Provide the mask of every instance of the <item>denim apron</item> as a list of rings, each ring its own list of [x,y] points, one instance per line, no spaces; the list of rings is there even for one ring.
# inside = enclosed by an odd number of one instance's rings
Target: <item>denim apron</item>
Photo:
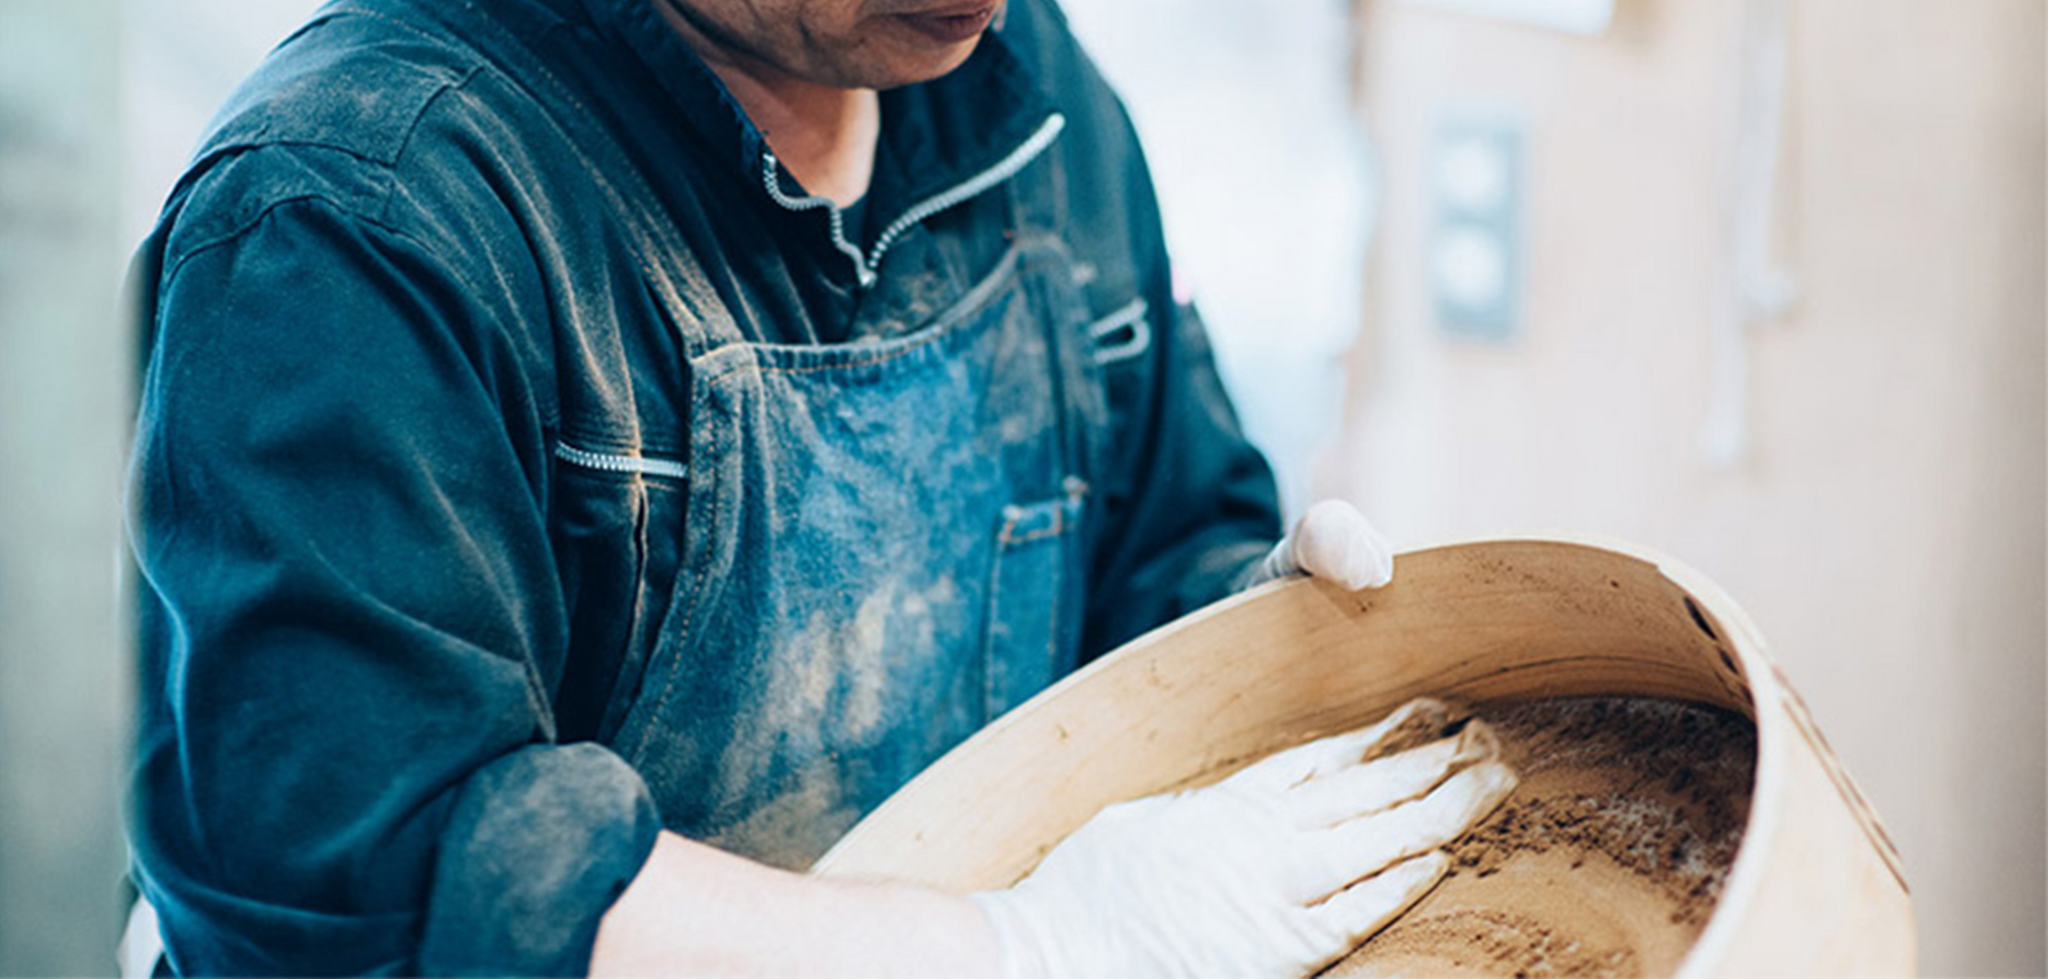
[[[951,306],[883,341],[819,346],[750,343],[724,317],[696,318],[687,338],[693,380],[689,482],[681,571],[645,675],[615,734],[614,747],[644,775],[670,829],[790,869],[807,866],[869,810],[954,745],[1075,667],[1080,636],[1089,481],[1107,417],[1074,268],[1047,215],[1027,213],[1019,200],[1050,196],[1009,193],[1016,236],[1000,262]],[[1041,159],[1012,180],[1048,180],[1056,159]]]
[[[642,774],[669,830],[793,870],[808,866],[860,818],[951,747],[1076,667],[1081,635],[1091,482],[1100,471],[1110,418],[1078,265],[1066,249],[1060,154],[1046,151],[978,192],[1006,198],[1008,250],[955,300],[932,311],[937,281],[881,280],[915,300],[896,304],[921,321],[891,323],[882,340],[830,345],[763,344],[748,339],[675,229],[648,217],[661,211],[625,153],[576,113],[559,117],[615,196],[611,227],[632,242],[648,294],[674,326],[689,363],[688,464],[637,465],[641,507],[681,507],[680,538],[648,545],[681,550],[672,582],[643,574],[641,606],[659,607],[645,660],[620,677],[596,735]],[[492,21],[447,10],[485,50],[520,44]],[[540,35],[515,3],[495,14]],[[610,389],[602,401],[631,403],[626,390]]]

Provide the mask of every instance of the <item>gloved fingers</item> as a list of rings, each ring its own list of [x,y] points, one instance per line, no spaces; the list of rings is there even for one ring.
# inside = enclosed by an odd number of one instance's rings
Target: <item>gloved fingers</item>
[[[983,912],[995,936],[1003,976],[1014,977],[1048,976],[1064,974],[1056,957],[1074,941],[1049,932],[1047,924],[1040,915],[1034,915],[1020,899],[1016,888],[971,893],[967,897]]]
[[[1355,731],[1329,736],[1278,752],[1243,769],[1220,783],[1242,791],[1269,794],[1280,793],[1304,782],[1355,767],[1370,757],[1435,738],[1450,722],[1451,710],[1445,703],[1431,698],[1418,698],[1403,704],[1377,723]]]
[[[1441,850],[1432,850],[1396,864],[1329,897],[1326,902],[1303,909],[1319,934],[1331,936],[1341,948],[1330,961],[1342,956],[1375,934],[1431,890],[1449,869],[1449,856]],[[1315,972],[1328,965],[1327,961],[1317,965]]]
[[[1490,727],[1477,720],[1468,723],[1457,735],[1383,757],[1305,782],[1288,793],[1287,808],[1296,825],[1304,827],[1329,827],[1424,797],[1451,775],[1478,763],[1499,757],[1498,739]]]
[[[1471,766],[1443,781],[1427,795],[1377,814],[1358,818],[1331,828],[1303,833],[1295,866],[1302,868],[1297,896],[1305,902],[1318,900],[1397,862],[1444,845],[1459,836],[1500,803],[1517,783],[1512,771],[1497,761],[1485,761]]]
[[[1351,590],[1383,586],[1390,581],[1393,573],[1393,551],[1388,541],[1355,506],[1345,501],[1332,499],[1316,503],[1304,513],[1289,536],[1293,542],[1293,563],[1311,575],[1338,583]]]

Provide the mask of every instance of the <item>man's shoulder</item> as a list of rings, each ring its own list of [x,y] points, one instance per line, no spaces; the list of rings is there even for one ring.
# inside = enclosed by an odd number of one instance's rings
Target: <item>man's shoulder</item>
[[[303,145],[336,149],[374,162],[393,163],[419,117],[439,96],[460,85],[483,64],[483,57],[452,36],[393,12],[342,8],[324,13],[288,39],[237,89],[218,115],[201,153],[269,145]]]
[[[396,14],[372,9],[342,8],[325,11],[285,41],[238,87],[218,113],[173,194],[167,213],[177,215],[179,240],[189,246],[234,235],[283,203],[313,199],[356,214],[376,215],[383,209],[394,175],[430,112],[453,104],[455,113],[478,113],[473,101],[447,98],[485,65],[482,57],[453,38]]]
[[[1090,133],[1085,141],[1104,139],[1115,141],[1125,138],[1126,121],[1122,103],[1075,35],[1066,16],[1056,0],[1010,0],[1003,32],[1004,42],[1026,63],[1053,102],[1067,117],[1070,130]]]

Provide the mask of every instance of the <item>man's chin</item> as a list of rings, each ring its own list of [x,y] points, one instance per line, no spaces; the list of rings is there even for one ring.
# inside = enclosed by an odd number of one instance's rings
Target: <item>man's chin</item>
[[[927,54],[923,57],[898,59],[885,66],[877,66],[859,87],[885,90],[935,80],[953,72],[969,59],[980,42],[980,34],[969,40],[948,46],[942,54]]]
[[[885,89],[934,80],[952,72],[969,59],[993,25],[1000,22],[1008,4],[999,2],[977,7],[972,0],[914,0],[912,9],[873,15],[863,24],[864,43],[845,53],[844,66],[863,75],[861,87]]]

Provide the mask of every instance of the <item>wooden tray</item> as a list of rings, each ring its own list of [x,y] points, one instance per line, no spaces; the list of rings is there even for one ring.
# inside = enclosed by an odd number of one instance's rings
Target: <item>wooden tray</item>
[[[1740,608],[1701,575],[1639,548],[1608,541],[1548,538],[1459,543],[1402,553],[1393,585],[1356,595],[1306,578],[1276,583],[1211,606],[1133,641],[1003,717],[936,763],[859,824],[813,868],[823,875],[906,879],[957,892],[1005,886],[1026,875],[1048,849],[1105,805],[1182,785],[1309,737],[1359,726],[1424,693],[1476,703],[1578,695],[1658,696],[1706,703],[1742,712],[1757,723],[1757,780],[1744,839],[1714,915],[1679,970],[1685,976],[1908,974],[1915,969],[1915,932],[1909,897],[1894,847]]]

